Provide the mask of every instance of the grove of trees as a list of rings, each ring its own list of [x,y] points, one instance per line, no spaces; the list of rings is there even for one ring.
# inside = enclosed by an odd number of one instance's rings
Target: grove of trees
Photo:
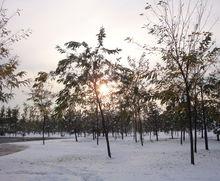
[[[59,134],[63,136],[67,134],[74,134],[75,141],[78,141],[80,136],[91,136],[98,146],[100,137],[105,137],[108,157],[112,157],[110,137],[123,139],[127,136],[132,136],[134,140],[143,146],[147,134],[152,141],[152,136],[159,142],[161,131],[173,138],[178,135],[181,146],[189,137],[191,164],[195,164],[195,153],[197,153],[197,139],[204,139],[204,148],[209,151],[208,132],[214,131],[219,142],[220,128],[220,69],[219,58],[220,50],[208,25],[210,21],[205,2],[201,0],[187,4],[179,0],[175,3],[169,0],[162,0],[153,5],[147,3],[141,16],[147,20],[143,30],[157,41],[154,45],[146,44],[142,45],[143,53],[140,58],[120,57],[120,48],[110,49],[106,48],[105,41],[107,37],[104,27],[101,27],[96,36],[97,45],[93,47],[86,42],[70,41],[61,46],[56,47],[58,52],[62,54],[64,58],[58,62],[57,68],[47,73],[40,71],[34,81],[30,82],[24,78],[25,72],[18,71],[18,61],[16,56],[10,54],[10,45],[30,35],[30,31],[13,34],[7,28],[7,24],[12,17],[7,17],[7,10],[1,7],[0,14],[0,102],[4,103],[13,98],[13,90],[23,85],[32,84],[28,100],[22,107],[13,108],[2,106],[0,112],[0,135],[15,135],[22,134],[22,136],[37,134],[42,136],[43,144],[45,144],[45,133],[48,137],[52,134]],[[150,54],[160,57],[157,64],[152,68]],[[62,88],[58,92],[49,85],[53,83],[60,84]],[[127,59],[127,64],[122,63],[121,59]],[[14,14],[19,16],[19,11]],[[105,92],[102,86],[106,86]]]

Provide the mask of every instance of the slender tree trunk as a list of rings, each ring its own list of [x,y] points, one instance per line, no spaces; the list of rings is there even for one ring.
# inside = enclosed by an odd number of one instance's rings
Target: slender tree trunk
[[[217,141],[220,141],[220,135],[218,133],[217,136]]]
[[[181,132],[180,130],[181,133],[180,138],[180,143],[182,146],[183,142],[183,132],[181,128]]]
[[[92,132],[93,140],[95,140],[95,131],[93,130]]]
[[[157,119],[155,119],[155,131],[156,137],[156,141],[159,141],[158,136],[158,126]]]
[[[134,117],[133,124],[134,132],[134,136],[133,134],[135,142],[137,143],[137,124],[136,117]]]
[[[197,128],[195,127],[197,127],[196,123],[197,125],[196,120],[193,121],[195,121],[194,124],[195,129],[194,132],[194,152],[197,153]]]
[[[197,97],[195,97],[194,113],[194,128],[195,132],[194,133],[194,150],[196,154],[197,152]]]
[[[98,93],[96,89],[96,83],[95,86],[95,92],[96,98],[100,112],[102,120],[103,133],[104,133],[106,139],[107,149],[108,155],[110,159],[111,157],[110,145],[109,143],[108,132],[105,121],[104,114],[102,108],[101,103],[99,99]]]
[[[191,98],[189,93],[188,86],[185,87],[187,87],[186,89],[187,105],[188,114],[187,115],[189,123],[189,130],[190,144],[190,148],[191,160],[191,164],[195,165],[193,164],[195,164],[194,159],[194,153],[193,142],[193,138],[192,123],[192,119],[191,104]]]
[[[122,141],[124,138],[124,134],[122,129],[121,131],[121,135]]]
[[[76,128],[74,131],[75,139],[75,141],[78,142],[77,133]]]
[[[128,134],[128,133],[126,125],[125,126],[124,130],[125,128],[124,132],[125,130],[125,135],[127,138]]]
[[[203,88],[201,85],[201,96],[202,110],[202,115],[204,130],[205,144],[205,149],[208,150],[209,150],[208,143],[207,128],[207,123],[205,113],[204,101],[203,94]]]
[[[139,126],[139,128],[140,140],[142,147],[143,145],[143,133],[142,122],[140,116],[140,110],[139,101],[138,103],[138,107],[137,110],[138,108],[137,113],[139,115],[137,115]]]
[[[186,137],[186,133],[185,128],[184,126],[183,135],[183,141],[185,141]]]
[[[143,131],[142,124],[141,120],[139,121],[140,127],[140,138],[141,144],[143,147]]]
[[[43,119],[43,136],[42,137],[43,141],[43,145],[45,145],[45,126],[46,120],[46,116],[44,114]]]
[[[171,139],[174,139],[173,132],[173,127],[171,130]]]
[[[123,121],[125,120],[119,119],[121,120],[120,123],[120,132],[122,140],[124,139],[124,130]]]
[[[203,127],[202,125],[201,134],[201,138],[204,138],[204,132]]]
[[[96,142],[98,146],[99,144],[99,121],[98,112],[98,108],[96,108],[96,118],[97,116],[96,125],[96,135],[97,133],[96,138]]]

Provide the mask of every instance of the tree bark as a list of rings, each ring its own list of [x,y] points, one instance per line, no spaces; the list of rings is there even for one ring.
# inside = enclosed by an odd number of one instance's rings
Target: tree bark
[[[43,133],[42,137],[43,141],[43,145],[45,145],[45,127],[46,119],[46,115],[44,115],[43,118]]]
[[[155,131],[156,137],[156,141],[159,141],[158,136],[158,126],[157,117],[155,120]]]
[[[195,97],[194,113],[194,132],[195,130],[194,135],[194,150],[196,154],[197,152],[197,97]]]
[[[134,139],[137,144],[137,123],[136,118],[135,116],[133,121],[134,135]]]
[[[98,115],[99,117],[98,112],[98,106],[96,106],[96,118],[97,116],[96,125],[96,135],[97,133],[96,138],[96,142],[98,146],[99,144],[99,133],[100,135],[99,128],[99,119]]]
[[[201,138],[204,138],[204,134],[203,127],[202,125],[201,134]]]
[[[205,149],[208,150],[209,150],[208,143],[207,128],[207,123],[205,113],[204,99],[203,94],[203,88],[201,85],[201,96],[202,110],[202,117],[203,121],[204,131],[205,145]]]
[[[180,142],[181,146],[183,143],[183,132],[181,128]]]
[[[191,99],[188,88],[188,85],[186,85],[186,90],[187,104],[187,108],[188,114],[187,114],[189,125],[189,129],[190,145],[190,150],[191,160],[191,164],[195,165],[193,164],[195,164],[194,159],[194,155],[193,140],[193,136],[192,125],[192,121],[191,106]]]
[[[140,141],[142,146],[143,146],[143,131],[142,122],[140,116],[140,110],[139,101],[138,104],[138,108],[137,112],[138,116],[137,114],[138,119],[139,127]]]
[[[171,130],[171,139],[174,139],[173,132],[173,127]]]
[[[121,135],[122,141],[124,138],[124,134],[122,129],[121,131]]]
[[[96,98],[100,112],[102,120],[103,133],[104,133],[106,141],[107,146],[107,150],[109,158],[111,158],[110,144],[109,143],[108,132],[105,122],[104,114],[102,108],[101,103],[99,99],[98,93],[96,89],[96,83],[95,86],[95,92]]]
[[[74,131],[75,139],[75,141],[78,142],[77,133],[76,128]]]
[[[141,119],[139,123],[140,125],[140,138],[141,144],[143,147],[143,129]]]
[[[186,134],[185,128],[184,126],[183,135],[183,141],[185,141],[186,137],[185,132]]]

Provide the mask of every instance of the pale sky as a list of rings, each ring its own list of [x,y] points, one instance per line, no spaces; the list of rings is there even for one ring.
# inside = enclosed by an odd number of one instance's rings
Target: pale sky
[[[117,47],[124,49],[122,56],[132,55],[137,55],[141,53],[136,46],[127,43],[123,40],[128,36],[133,37],[137,40],[143,42],[148,42],[147,33],[141,28],[144,23],[144,19],[138,14],[144,12],[144,8],[147,1],[143,0],[6,0],[5,7],[9,9],[10,12],[13,12],[17,9],[22,9],[21,16],[14,18],[10,23],[11,29],[15,31],[22,28],[26,29],[30,28],[32,32],[31,36],[26,40],[23,40],[16,44],[13,51],[20,57],[20,69],[27,71],[31,75],[36,75],[38,71],[47,71],[54,70],[58,62],[61,58],[54,47],[57,45],[63,45],[63,43],[73,40],[76,41],[84,41],[94,44],[96,41],[96,36],[101,26],[105,27],[107,35],[106,42],[106,46],[113,48]],[[220,0],[212,0],[213,8],[212,13],[215,17],[220,17]],[[21,93],[20,93],[9,103],[13,105],[21,104],[24,99]],[[220,40],[220,22],[218,22],[213,30],[216,35],[216,41]]]
[[[116,47],[112,45],[124,46],[124,39],[128,36],[134,36],[141,31],[142,19],[139,14],[143,9],[145,2],[144,0],[67,0],[6,0],[6,6],[11,10],[22,9],[21,16],[16,18],[12,23],[17,29],[22,28],[28,28],[32,29],[33,33],[27,40],[21,41],[16,49],[16,53],[20,56],[22,67],[31,71],[37,72],[42,69],[47,70],[55,67],[59,59],[59,55],[55,49],[55,45],[61,45],[66,42],[71,40],[93,42],[95,43],[97,34],[101,26],[104,26],[107,34],[106,45]]]

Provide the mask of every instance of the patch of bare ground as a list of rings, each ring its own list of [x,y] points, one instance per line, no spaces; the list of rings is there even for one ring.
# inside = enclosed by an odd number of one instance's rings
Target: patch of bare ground
[[[27,146],[12,144],[0,144],[0,156],[8,155],[16,152],[22,151],[27,148]]]

